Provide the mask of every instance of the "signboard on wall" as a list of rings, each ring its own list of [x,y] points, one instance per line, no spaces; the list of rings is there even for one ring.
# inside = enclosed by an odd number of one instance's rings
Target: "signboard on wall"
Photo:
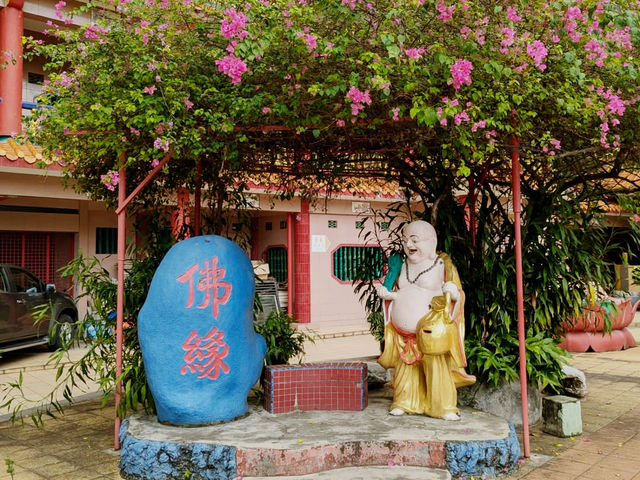
[[[318,253],[327,253],[329,245],[328,237],[325,235],[311,235],[311,252]]]
[[[359,214],[370,214],[371,212],[371,207],[369,202],[358,202],[354,201],[353,203],[352,201],[352,213]]]

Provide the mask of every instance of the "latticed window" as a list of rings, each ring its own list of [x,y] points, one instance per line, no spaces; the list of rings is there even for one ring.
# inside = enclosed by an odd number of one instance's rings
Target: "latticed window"
[[[372,280],[381,278],[384,274],[384,265],[385,261],[383,252],[381,248],[376,246],[343,246],[334,251],[333,256],[333,273],[335,277],[342,281],[365,280]]]
[[[117,228],[112,228],[96,227],[96,254],[113,254],[117,253]]]
[[[74,232],[28,232],[0,231],[0,263],[6,263],[16,265],[26,269],[34,274],[45,283],[54,283],[59,290],[67,291],[71,289],[72,283],[72,277],[61,278],[58,270],[69,262],[74,257]]]
[[[269,247],[266,252],[266,260],[269,266],[270,274],[280,283],[286,282],[288,273],[287,264],[287,251],[285,247]]]

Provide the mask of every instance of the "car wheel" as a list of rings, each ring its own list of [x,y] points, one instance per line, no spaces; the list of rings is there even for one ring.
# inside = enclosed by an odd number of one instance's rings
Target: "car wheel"
[[[73,318],[67,314],[60,315],[55,323],[52,338],[49,344],[49,348],[52,350],[56,350],[62,348],[68,348],[73,342],[75,334],[75,326]]]

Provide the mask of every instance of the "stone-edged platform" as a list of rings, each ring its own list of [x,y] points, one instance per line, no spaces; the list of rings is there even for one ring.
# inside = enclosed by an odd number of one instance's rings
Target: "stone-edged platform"
[[[228,423],[196,428],[181,428],[159,424],[155,417],[139,414],[133,415],[123,422],[121,433],[121,475],[127,479],[212,479],[233,480],[237,478],[300,476],[350,467],[373,466],[434,469],[436,479],[449,476],[493,476],[513,470],[520,455],[520,447],[513,427],[504,420],[486,413],[465,409],[461,411],[461,422],[448,422],[423,416],[406,415],[397,418],[387,414],[391,399],[389,390],[370,392],[368,407],[363,411],[300,411],[276,415],[269,413],[259,406],[253,407],[249,416]],[[392,472],[387,467],[385,479]],[[377,478],[369,474],[368,480]]]

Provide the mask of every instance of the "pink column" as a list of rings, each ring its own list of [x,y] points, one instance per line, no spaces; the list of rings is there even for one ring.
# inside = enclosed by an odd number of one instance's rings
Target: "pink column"
[[[301,211],[296,216],[294,239],[295,239],[295,250],[294,254],[295,258],[294,287],[295,294],[294,305],[294,318],[301,323],[310,323],[310,305],[311,301],[310,288],[310,227],[309,204],[307,199],[301,199]]]
[[[21,131],[23,63],[22,54],[22,38],[24,26],[24,14],[22,10],[25,0],[9,0],[5,7],[0,10],[0,63],[7,62],[7,69],[0,68],[0,108],[0,136],[8,136]],[[15,64],[11,62],[15,59]]]

